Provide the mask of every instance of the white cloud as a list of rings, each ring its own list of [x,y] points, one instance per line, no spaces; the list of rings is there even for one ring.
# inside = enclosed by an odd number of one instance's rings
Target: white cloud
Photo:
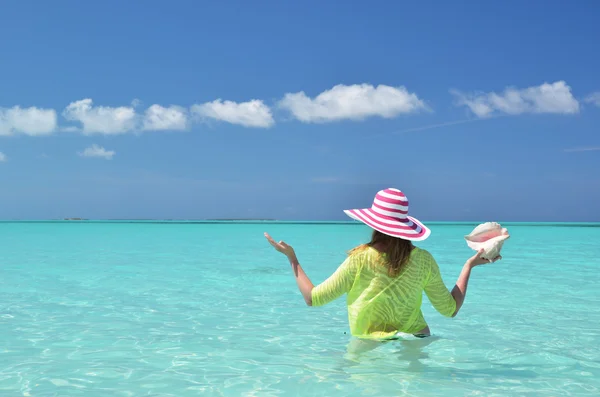
[[[4,153],[0,152],[0,162],[6,162],[8,160],[6,155]]]
[[[103,147],[98,146],[97,144],[93,144],[93,145],[87,148],[83,152],[79,152],[78,155],[82,157],[99,158],[103,158],[107,160],[111,160],[116,153],[116,152],[111,150],[107,150]]]
[[[0,136],[8,136],[18,134],[22,134],[32,136],[39,136],[52,134],[56,130],[57,124],[57,116],[55,110],[51,109],[43,109],[35,107],[23,108],[19,106],[15,106],[11,108],[0,108]]]
[[[551,84],[545,83],[537,86],[520,89],[512,87],[507,87],[501,95],[494,92],[486,93],[477,93],[465,94],[455,90],[450,91],[457,99],[456,104],[459,106],[466,106],[476,115],[481,118],[493,116],[496,113],[502,113],[510,115],[517,115],[526,113],[537,114],[545,113],[564,114],[574,114],[579,112],[579,102],[572,96],[571,89],[564,81],[558,81]]]
[[[137,117],[135,110],[131,107],[112,107],[98,106],[94,107],[90,98],[73,102],[67,106],[62,115],[69,121],[79,121],[83,127],[82,132],[87,135],[94,134],[121,134],[133,131],[136,127]]]
[[[231,101],[223,101],[220,99],[202,104],[191,105],[191,112],[202,118],[208,118],[227,122],[233,124],[241,125],[247,127],[253,127],[268,128],[275,124],[270,108],[264,104],[262,100],[252,100],[245,102],[238,103]]]
[[[285,94],[283,99],[279,102],[279,106],[288,110],[299,120],[306,123],[321,123],[337,121],[345,119],[352,120],[363,120],[367,118],[376,116],[386,118],[392,118],[402,114],[413,113],[427,108],[423,101],[415,94],[408,92],[405,87],[393,87],[385,85],[372,86],[368,84],[350,85],[338,85],[317,95],[314,99],[309,98],[304,92],[290,93]]]
[[[156,104],[154,104],[146,110],[143,122],[143,130],[183,130],[187,128],[188,122],[187,112],[184,108],[177,106],[164,107]]]
[[[586,103],[591,103],[595,105],[596,106],[600,107],[600,92],[594,92],[586,97],[585,100]]]

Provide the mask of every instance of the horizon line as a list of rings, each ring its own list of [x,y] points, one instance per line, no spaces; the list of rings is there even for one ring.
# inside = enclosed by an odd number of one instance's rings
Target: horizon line
[[[267,218],[232,218],[196,219],[142,218],[138,219],[134,218],[95,219],[77,218],[64,218],[62,219],[0,219],[0,223],[133,223],[156,224],[267,224],[324,224],[337,224],[344,225],[367,226],[362,223],[352,220],[283,220]],[[541,225],[548,226],[552,225],[563,226],[600,226],[600,221],[560,221],[546,220],[544,221],[495,221],[501,224],[530,226]],[[435,225],[475,225],[487,222],[488,221],[469,220],[434,221],[421,221],[426,224]]]

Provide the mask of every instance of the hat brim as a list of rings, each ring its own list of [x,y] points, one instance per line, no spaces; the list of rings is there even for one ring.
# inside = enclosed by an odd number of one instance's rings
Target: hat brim
[[[413,241],[422,241],[426,239],[430,236],[431,232],[422,222],[411,216],[407,216],[405,221],[387,217],[384,218],[374,212],[369,208],[363,209],[344,210],[344,213],[352,219],[359,221],[376,230],[382,233],[390,236]]]

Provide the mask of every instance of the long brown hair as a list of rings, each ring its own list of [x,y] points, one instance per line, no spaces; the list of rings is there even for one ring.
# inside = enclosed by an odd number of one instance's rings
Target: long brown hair
[[[367,243],[352,249],[349,254],[353,253],[368,247],[377,246],[379,251],[384,252],[387,256],[388,276],[393,277],[399,274],[401,268],[405,265],[409,258],[411,252],[414,247],[412,241],[394,237],[384,234],[376,230],[373,230],[371,240]]]

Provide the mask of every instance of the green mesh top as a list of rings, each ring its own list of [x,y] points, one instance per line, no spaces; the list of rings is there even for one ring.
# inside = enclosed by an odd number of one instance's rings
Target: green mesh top
[[[421,311],[422,293],[424,291],[435,309],[444,316],[451,317],[456,310],[456,302],[443,282],[438,265],[432,255],[426,250],[416,247],[411,252],[409,259],[396,277],[389,277],[385,263],[386,256],[370,246],[351,254],[329,278],[312,290],[312,306],[322,306],[338,298],[346,293],[350,331],[353,336],[361,338],[378,339],[390,337],[399,332],[415,334],[428,326]]]

